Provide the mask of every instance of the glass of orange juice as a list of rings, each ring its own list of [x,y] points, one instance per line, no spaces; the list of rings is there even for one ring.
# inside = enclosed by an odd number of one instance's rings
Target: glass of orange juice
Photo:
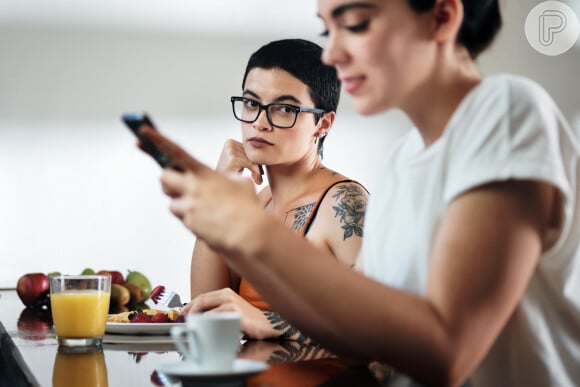
[[[97,348],[83,352],[69,352],[69,347],[59,347],[55,360],[53,371],[53,387],[68,387],[72,386],[95,387],[108,387],[108,377],[104,354],[102,348]]]
[[[63,276],[51,276],[50,281],[50,297],[52,316],[56,335],[60,346],[69,347],[101,347],[105,330],[110,300],[111,279],[110,275],[85,275],[73,276],[65,275]]]

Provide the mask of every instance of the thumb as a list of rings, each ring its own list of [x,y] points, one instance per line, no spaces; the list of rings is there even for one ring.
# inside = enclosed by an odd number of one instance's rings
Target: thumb
[[[263,180],[262,175],[263,177],[263,169],[261,165],[257,164],[253,164],[249,169],[250,169],[253,181],[258,185],[262,184]]]

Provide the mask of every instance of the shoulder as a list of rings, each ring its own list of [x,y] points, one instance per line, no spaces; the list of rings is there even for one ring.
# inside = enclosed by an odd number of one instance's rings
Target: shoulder
[[[347,196],[356,196],[367,197],[369,194],[366,188],[360,183],[354,180],[346,179],[335,182],[329,187],[326,195],[321,199],[333,198],[335,199],[340,197]]]
[[[528,113],[535,110],[548,108],[553,110],[557,110],[554,100],[549,94],[540,84],[533,80],[522,76],[510,74],[498,74],[486,77],[474,91],[476,95],[475,101],[479,104],[483,101],[490,101],[490,107],[495,106],[497,112],[500,106],[499,112],[506,114],[514,110]]]
[[[366,210],[369,194],[365,187],[358,182],[350,180],[335,182],[321,199],[320,210],[327,215],[324,217],[339,223],[345,232],[345,237],[355,235],[362,236],[362,227]]]
[[[478,139],[483,144],[489,143],[490,135],[502,137],[508,141],[521,137],[522,131],[532,133],[552,131],[551,127],[562,121],[562,115],[551,97],[539,84],[532,80],[521,76],[506,74],[498,74],[484,78],[472,91],[468,93],[460,104],[451,118],[446,131],[446,137],[452,138],[454,142],[461,142],[478,143]],[[456,149],[463,149],[459,145]]]

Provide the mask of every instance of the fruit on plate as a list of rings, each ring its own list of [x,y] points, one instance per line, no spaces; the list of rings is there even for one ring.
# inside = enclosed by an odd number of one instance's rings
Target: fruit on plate
[[[143,274],[137,271],[133,271],[129,270],[124,282],[134,284],[140,287],[143,293],[143,301],[149,299],[152,288],[151,284],[148,278]]]
[[[102,270],[97,273],[97,274],[102,275],[110,275],[111,277],[111,283],[114,284],[123,284],[125,281],[122,273],[118,271],[112,270]]]
[[[25,306],[30,307],[40,307],[48,305],[48,299],[50,287],[49,277],[43,273],[27,273],[20,277],[16,286],[16,290],[19,297]]]
[[[178,322],[183,322],[183,320],[179,318],[179,311],[175,309],[162,310],[152,309],[144,309],[138,308],[134,310],[111,315],[107,319],[108,322],[119,323],[155,323]]]

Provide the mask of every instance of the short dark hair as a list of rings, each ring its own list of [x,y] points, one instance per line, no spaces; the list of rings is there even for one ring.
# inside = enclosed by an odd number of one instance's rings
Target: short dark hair
[[[464,18],[458,34],[457,42],[466,48],[473,59],[490,46],[502,26],[502,20],[498,0],[462,0],[464,11]],[[434,6],[437,0],[408,0],[410,7],[417,12],[425,12],[431,10]]]
[[[278,68],[289,73],[307,85],[315,108],[322,109],[328,112],[336,112],[339,103],[341,84],[334,67],[325,65],[321,59],[323,49],[315,43],[301,39],[284,39],[271,42],[263,46],[251,55],[246,67],[242,83],[243,90],[248,73],[255,68],[271,69]],[[325,137],[321,136],[318,141],[318,153],[322,157],[323,144]],[[322,115],[316,115],[316,123]]]

